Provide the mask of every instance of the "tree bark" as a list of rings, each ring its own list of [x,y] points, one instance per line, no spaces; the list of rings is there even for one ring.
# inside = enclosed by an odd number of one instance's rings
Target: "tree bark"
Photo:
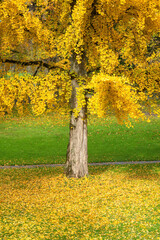
[[[69,177],[73,177],[78,178],[83,177],[88,174],[88,159],[87,138],[87,105],[81,109],[79,113],[78,117],[75,117],[73,111],[71,111],[70,128],[70,137],[68,146],[67,150],[66,169],[66,176]],[[84,58],[83,56],[81,64],[78,64],[76,60],[76,55],[73,54],[71,61],[71,71],[75,71],[78,76],[85,76],[86,74],[84,64]],[[72,83],[72,91],[71,104],[71,108],[72,110],[77,107],[77,90],[79,86],[77,80],[73,78]]]

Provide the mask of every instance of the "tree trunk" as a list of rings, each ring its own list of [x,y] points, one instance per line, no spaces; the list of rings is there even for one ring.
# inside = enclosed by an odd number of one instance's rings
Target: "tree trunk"
[[[66,169],[66,176],[69,177],[73,177],[78,178],[83,177],[88,174],[88,160],[87,139],[87,106],[86,106],[81,109],[81,110],[78,116],[79,117],[75,117],[73,111],[71,111],[70,128],[70,137],[68,146],[67,150]],[[76,56],[74,55],[72,56],[71,65],[71,70],[75,72],[80,76],[84,76],[86,74],[85,71],[83,57],[81,64],[78,64],[76,60]],[[76,108],[77,104],[77,89],[79,86],[76,79],[72,79],[72,90],[71,105],[71,109],[72,109]]]

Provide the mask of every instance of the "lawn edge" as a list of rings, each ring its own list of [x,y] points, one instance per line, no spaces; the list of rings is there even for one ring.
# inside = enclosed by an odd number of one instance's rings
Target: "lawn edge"
[[[130,161],[122,162],[124,161],[120,162],[109,162],[93,163],[88,163],[89,166],[97,166],[114,165],[122,165],[139,164],[153,164],[160,163],[160,160],[157,160],[153,161]],[[67,165],[65,164],[39,164],[35,165],[6,165],[2,166],[1,164],[0,169],[8,169],[25,168],[29,169],[32,168],[51,167],[64,167]]]

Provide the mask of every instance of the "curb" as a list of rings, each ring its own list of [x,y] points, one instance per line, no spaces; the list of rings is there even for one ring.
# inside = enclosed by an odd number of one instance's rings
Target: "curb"
[[[89,166],[97,166],[114,165],[121,165],[138,164],[153,164],[160,163],[160,160],[156,160],[158,161],[138,161],[132,162],[134,161],[122,162],[110,162],[94,163],[88,163]],[[60,167],[65,167],[66,164],[38,164],[36,165],[21,165],[5,166],[0,166],[0,169],[18,169],[23,168],[30,169],[34,168],[49,167],[57,167],[62,166]]]

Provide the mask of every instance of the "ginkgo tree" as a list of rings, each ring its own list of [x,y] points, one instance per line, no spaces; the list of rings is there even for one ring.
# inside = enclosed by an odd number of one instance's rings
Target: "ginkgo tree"
[[[159,38],[160,24],[160,0],[20,0],[1,0],[0,5],[0,59],[1,65],[16,64],[21,71],[26,66],[32,66],[34,72],[32,76],[26,73],[22,75],[10,73],[4,74],[1,67],[0,92],[0,110],[2,116],[16,109],[21,116],[29,106],[36,115],[49,111],[63,111],[69,108],[71,116],[70,123],[70,137],[67,150],[66,173],[67,177],[82,177],[88,174],[87,133],[87,114],[96,114],[100,117],[105,116],[108,111],[112,111],[120,122],[127,121],[131,118],[135,119],[144,118],[142,107],[146,104],[152,109],[159,97],[160,83],[159,77],[160,73],[160,56],[159,45],[154,48],[155,40]],[[45,68],[49,71],[45,74],[39,70]],[[153,50],[149,52],[149,46]]]

